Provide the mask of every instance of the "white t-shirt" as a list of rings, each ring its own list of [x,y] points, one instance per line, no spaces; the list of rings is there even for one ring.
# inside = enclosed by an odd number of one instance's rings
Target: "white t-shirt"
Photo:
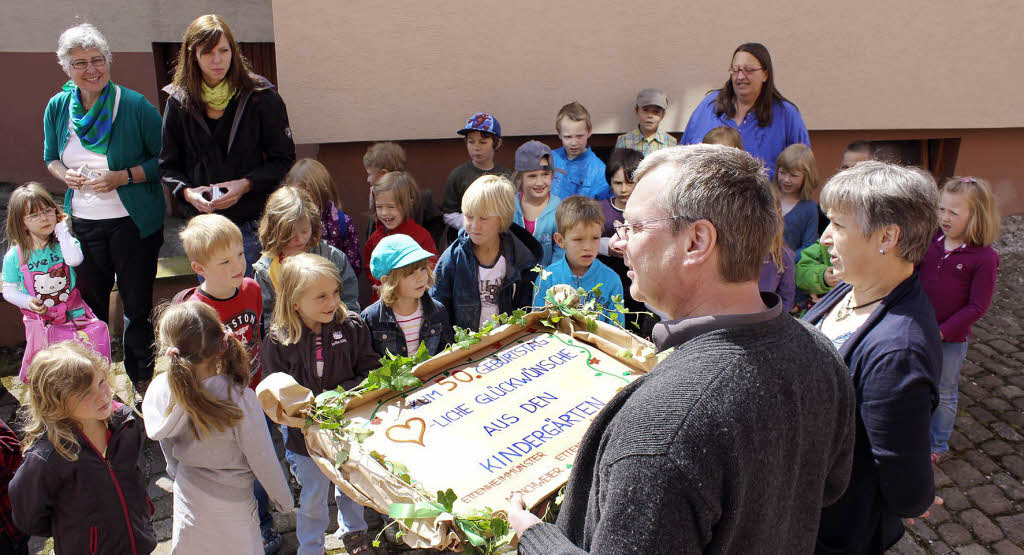
[[[71,208],[73,216],[79,218],[93,220],[111,219],[130,216],[115,190],[101,193],[85,188],[73,192]],[[61,155],[61,161],[67,168],[78,170],[84,165],[90,170],[99,170],[108,171],[109,167],[106,156],[95,153],[83,147],[80,138],[76,135],[70,116],[68,123],[69,131],[68,141]],[[120,87],[115,87],[116,93],[112,121],[116,118],[121,92]]]
[[[415,311],[411,314],[407,315],[403,315],[396,312],[394,313],[396,321],[402,331],[406,341],[407,351],[407,356],[411,356],[416,353],[420,343],[419,333],[421,328],[423,311],[422,310],[422,303],[418,303]]]
[[[480,326],[484,325],[491,317],[498,314],[498,299],[500,290],[505,278],[506,270],[506,262],[503,256],[499,257],[492,267],[478,266],[478,288],[481,301]]]

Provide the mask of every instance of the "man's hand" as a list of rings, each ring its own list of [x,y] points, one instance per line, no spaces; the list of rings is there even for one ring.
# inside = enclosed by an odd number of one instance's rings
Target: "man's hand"
[[[237,203],[243,195],[252,189],[252,183],[248,178],[219,183],[211,185],[212,188],[222,188],[227,189],[226,193],[211,202],[212,210],[222,210],[230,207]]]
[[[185,188],[183,191],[183,195],[184,199],[197,209],[200,213],[212,213],[214,209],[211,204],[203,195],[212,189],[208,186],[200,186],[202,187]]]
[[[932,506],[921,515],[917,518],[926,518],[930,515],[930,511],[932,507],[941,506],[944,504],[944,500],[941,497],[935,496]],[[914,524],[916,518],[906,518],[904,521],[905,525],[908,526]]]
[[[510,524],[516,533],[517,537],[521,537],[526,530],[531,527],[542,522],[539,518],[527,509],[522,494],[516,493],[513,497],[507,510],[507,517]]]

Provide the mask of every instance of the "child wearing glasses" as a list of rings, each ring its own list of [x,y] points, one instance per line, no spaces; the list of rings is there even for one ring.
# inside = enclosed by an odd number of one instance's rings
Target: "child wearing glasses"
[[[49,320],[60,318],[80,318],[86,314],[85,306],[76,287],[76,276],[72,267],[77,266],[84,260],[79,241],[69,231],[66,216],[43,187],[37,182],[28,182],[14,190],[8,203],[6,226],[9,248],[4,257],[2,265],[2,292],[4,299],[21,309],[27,318],[43,318]],[[26,347],[19,377],[24,381],[28,366],[37,350],[46,345],[40,345],[34,348]]]

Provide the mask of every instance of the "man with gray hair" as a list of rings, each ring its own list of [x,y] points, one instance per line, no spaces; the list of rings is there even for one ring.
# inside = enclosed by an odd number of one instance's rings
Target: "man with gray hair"
[[[556,525],[544,524],[522,507],[522,496],[515,495],[508,517],[520,537],[519,553],[807,553],[814,549],[820,509],[840,497],[849,479],[855,430],[855,397],[846,367],[827,339],[811,327],[784,314],[778,296],[757,290],[760,268],[780,223],[763,164],[742,150],[716,145],[692,145],[658,150],[643,161],[636,173],[637,185],[628,201],[612,247],[623,252],[632,282],[631,294],[674,319],[657,324],[653,336],[663,359],[651,372],[622,389],[595,419],[580,445]]]

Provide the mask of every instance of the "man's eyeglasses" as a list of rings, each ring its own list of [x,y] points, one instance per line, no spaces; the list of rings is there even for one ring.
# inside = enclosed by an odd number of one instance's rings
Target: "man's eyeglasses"
[[[26,221],[36,223],[44,221],[56,215],[55,209],[48,209],[31,214],[25,216]]]
[[[106,61],[105,57],[96,57],[87,61],[85,60],[75,60],[70,63],[71,67],[77,70],[84,70],[88,65],[98,69],[106,66]]]
[[[750,75],[755,72],[760,71],[764,69],[763,67],[730,67],[728,72],[732,75],[741,74]]]
[[[672,217],[653,219],[632,223],[614,222],[613,225],[617,238],[623,241],[628,241],[630,237],[633,233],[642,232],[645,224],[681,219],[689,221],[694,221],[685,216],[672,216]]]

